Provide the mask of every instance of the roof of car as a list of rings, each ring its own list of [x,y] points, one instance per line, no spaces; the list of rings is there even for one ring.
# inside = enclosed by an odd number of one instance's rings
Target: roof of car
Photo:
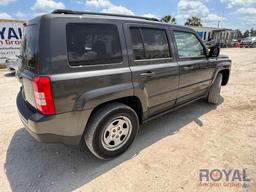
[[[142,23],[150,24],[167,25],[173,28],[186,30],[189,31],[194,31],[193,29],[188,27],[171,24],[162,22],[155,18],[151,18],[139,16],[124,15],[118,14],[104,13],[86,12],[67,10],[61,10],[57,9],[59,10],[55,10],[51,13],[44,16],[53,17],[61,17],[66,18],[70,17],[87,18],[97,18],[102,19],[102,16],[104,16],[104,19],[118,20],[135,22]]]
[[[77,11],[62,9],[57,9],[52,12],[52,14],[64,14],[81,15],[92,15],[109,16],[114,16],[124,18],[129,18],[142,19],[147,20],[158,21],[158,19],[153,17],[146,17],[130,15],[126,15],[110,13],[106,13],[90,12]]]

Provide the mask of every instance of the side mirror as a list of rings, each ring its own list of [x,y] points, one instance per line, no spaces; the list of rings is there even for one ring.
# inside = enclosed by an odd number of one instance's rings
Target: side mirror
[[[212,48],[211,46],[210,51],[208,56],[211,57],[218,57],[220,52],[220,48],[216,46],[213,47]]]

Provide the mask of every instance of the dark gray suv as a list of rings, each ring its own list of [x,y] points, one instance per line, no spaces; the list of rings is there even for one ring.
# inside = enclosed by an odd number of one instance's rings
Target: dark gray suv
[[[219,104],[221,86],[228,83],[231,64],[231,60],[224,56],[219,56],[219,47],[212,48],[209,52],[195,32],[189,28],[159,22],[155,19],[132,16],[79,12],[64,10],[56,10],[50,14],[44,15],[31,20],[25,28],[22,52],[22,65],[20,74],[22,86],[17,98],[17,106],[21,120],[30,134],[38,140],[44,142],[59,142],[70,145],[82,145],[97,157],[103,159],[109,159],[117,156],[124,152],[132,143],[139,129],[139,125],[151,119],[201,98],[207,98],[209,103]]]

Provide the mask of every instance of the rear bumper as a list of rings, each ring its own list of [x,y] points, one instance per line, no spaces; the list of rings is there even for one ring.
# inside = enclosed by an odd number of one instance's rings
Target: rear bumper
[[[76,146],[79,145],[82,136],[88,119],[91,111],[86,111],[70,112],[56,115],[52,115],[46,116],[39,113],[28,105],[24,100],[20,91],[17,97],[16,102],[20,118],[26,129],[30,134],[32,136],[37,140],[41,142],[52,143],[62,143],[68,145]]]

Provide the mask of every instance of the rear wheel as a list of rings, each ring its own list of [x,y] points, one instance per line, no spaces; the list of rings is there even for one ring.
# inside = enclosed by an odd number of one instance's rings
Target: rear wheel
[[[219,104],[220,99],[220,95],[222,80],[222,75],[223,74],[219,73],[216,78],[214,82],[209,91],[208,99],[208,103],[217,104]]]
[[[111,103],[113,104],[108,104],[96,111],[92,116],[85,131],[84,138],[86,144],[91,153],[97,157],[101,159],[110,159],[115,157],[123,153],[132,143],[134,139],[137,134],[139,127],[139,121],[136,112],[130,107],[120,103]]]

